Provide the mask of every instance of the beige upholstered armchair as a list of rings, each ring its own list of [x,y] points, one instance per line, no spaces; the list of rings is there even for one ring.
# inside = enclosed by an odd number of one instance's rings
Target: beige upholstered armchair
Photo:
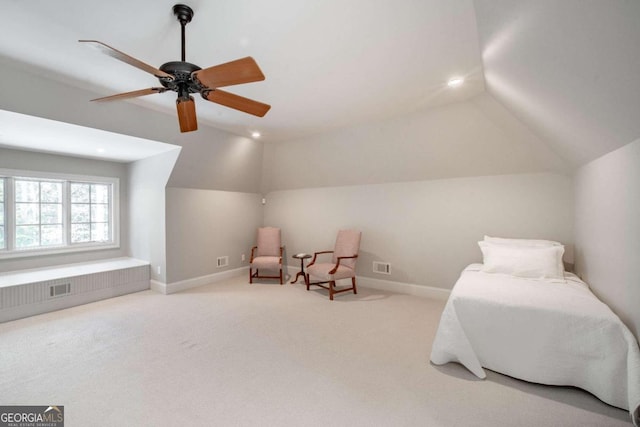
[[[281,245],[281,229],[273,227],[263,227],[258,229],[257,238],[257,245],[251,249],[250,268],[250,283],[253,283],[253,278],[262,278],[279,279],[282,286],[283,282],[282,264],[283,248]],[[260,275],[260,270],[274,273],[279,272],[279,275]]]
[[[308,290],[311,285],[316,285],[329,290],[329,296],[330,300],[334,300],[334,294],[353,290],[353,294],[357,294],[355,268],[358,255],[361,237],[361,232],[354,230],[340,230],[337,236],[335,246],[333,251],[327,251],[315,252],[311,262],[307,267],[305,278],[305,282]],[[351,278],[352,286],[348,288],[336,290],[335,280]],[[317,256],[323,254],[329,254],[333,254],[330,263],[316,263]],[[320,280],[316,282],[311,282],[311,276]],[[327,282],[330,286],[324,286]]]

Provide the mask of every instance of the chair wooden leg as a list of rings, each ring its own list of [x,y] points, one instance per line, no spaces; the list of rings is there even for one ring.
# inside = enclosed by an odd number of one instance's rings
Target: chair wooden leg
[[[330,281],[329,284],[329,296],[331,301],[335,300],[334,299],[334,291],[335,281]]]
[[[306,290],[309,291],[310,289],[310,283],[309,274],[307,273],[305,273],[304,276],[306,286]]]
[[[283,276],[282,267],[280,270],[280,285],[283,285]]]
[[[252,268],[250,268],[250,273],[249,271],[250,279],[250,284],[254,283],[252,282],[253,276]]]
[[[357,294],[356,279],[355,277],[352,277],[352,281],[353,293],[356,294]]]

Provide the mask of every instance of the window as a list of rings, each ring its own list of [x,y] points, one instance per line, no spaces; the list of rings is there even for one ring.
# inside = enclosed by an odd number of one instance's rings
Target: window
[[[21,179],[14,179],[15,197],[15,249],[21,249],[39,247],[58,246],[63,244],[62,190],[62,183]]]
[[[6,214],[5,205],[5,193],[4,189],[5,185],[5,179],[0,177],[0,250],[4,249],[6,248],[5,237],[5,218]]]
[[[105,184],[77,183],[70,183],[71,191],[71,243],[92,242],[106,242],[110,240],[110,186]]]
[[[118,247],[118,189],[118,178],[82,177],[70,175],[48,174],[37,174],[28,172],[0,170],[0,258],[6,258],[53,253]]]

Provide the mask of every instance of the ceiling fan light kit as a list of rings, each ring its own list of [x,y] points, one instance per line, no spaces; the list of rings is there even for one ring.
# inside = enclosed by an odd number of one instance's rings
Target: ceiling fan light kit
[[[190,94],[199,93],[205,100],[260,117],[264,116],[270,109],[269,105],[217,89],[221,87],[260,81],[266,78],[253,58],[248,57],[203,69],[197,65],[186,62],[185,47],[185,27],[193,19],[194,13],[189,6],[182,4],[175,4],[172,11],[181,25],[181,61],[174,61],[168,62],[156,68],[124,53],[104,43],[94,40],[79,40],[79,42],[90,44],[98,49],[103,53],[137,68],[156,76],[162,86],[122,93],[91,100],[101,102],[132,98],[169,91],[177,92],[176,108],[181,132],[188,132],[197,130],[197,122],[194,99]]]

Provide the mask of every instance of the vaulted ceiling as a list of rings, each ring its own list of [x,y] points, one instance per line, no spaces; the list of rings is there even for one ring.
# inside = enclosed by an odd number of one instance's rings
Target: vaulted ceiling
[[[575,165],[579,165],[636,140],[640,137],[640,2],[636,0],[474,0],[487,90],[493,96],[553,147],[557,153]]]
[[[188,1],[196,15],[187,28],[187,61],[206,67],[245,56],[254,56],[266,76],[266,81],[230,87],[229,91],[271,104],[273,109],[261,119],[197,99],[199,123],[247,136],[256,129],[268,140],[290,140],[335,129],[404,115],[415,111],[470,99],[486,91],[570,164],[579,165],[640,138],[640,50],[636,48],[640,40],[640,3],[636,0],[406,0],[326,0],[321,2],[244,0]],[[8,17],[0,28],[0,57],[43,76],[94,92],[96,97],[158,85],[154,77],[77,43],[78,39],[98,39],[154,66],[180,58],[180,27],[171,11],[175,0],[150,0],[95,2],[72,0],[62,2],[5,0],[0,5],[2,15]],[[168,93],[124,101],[175,116],[175,97]],[[465,76],[466,84],[456,90],[447,89],[446,82],[452,76]]]

